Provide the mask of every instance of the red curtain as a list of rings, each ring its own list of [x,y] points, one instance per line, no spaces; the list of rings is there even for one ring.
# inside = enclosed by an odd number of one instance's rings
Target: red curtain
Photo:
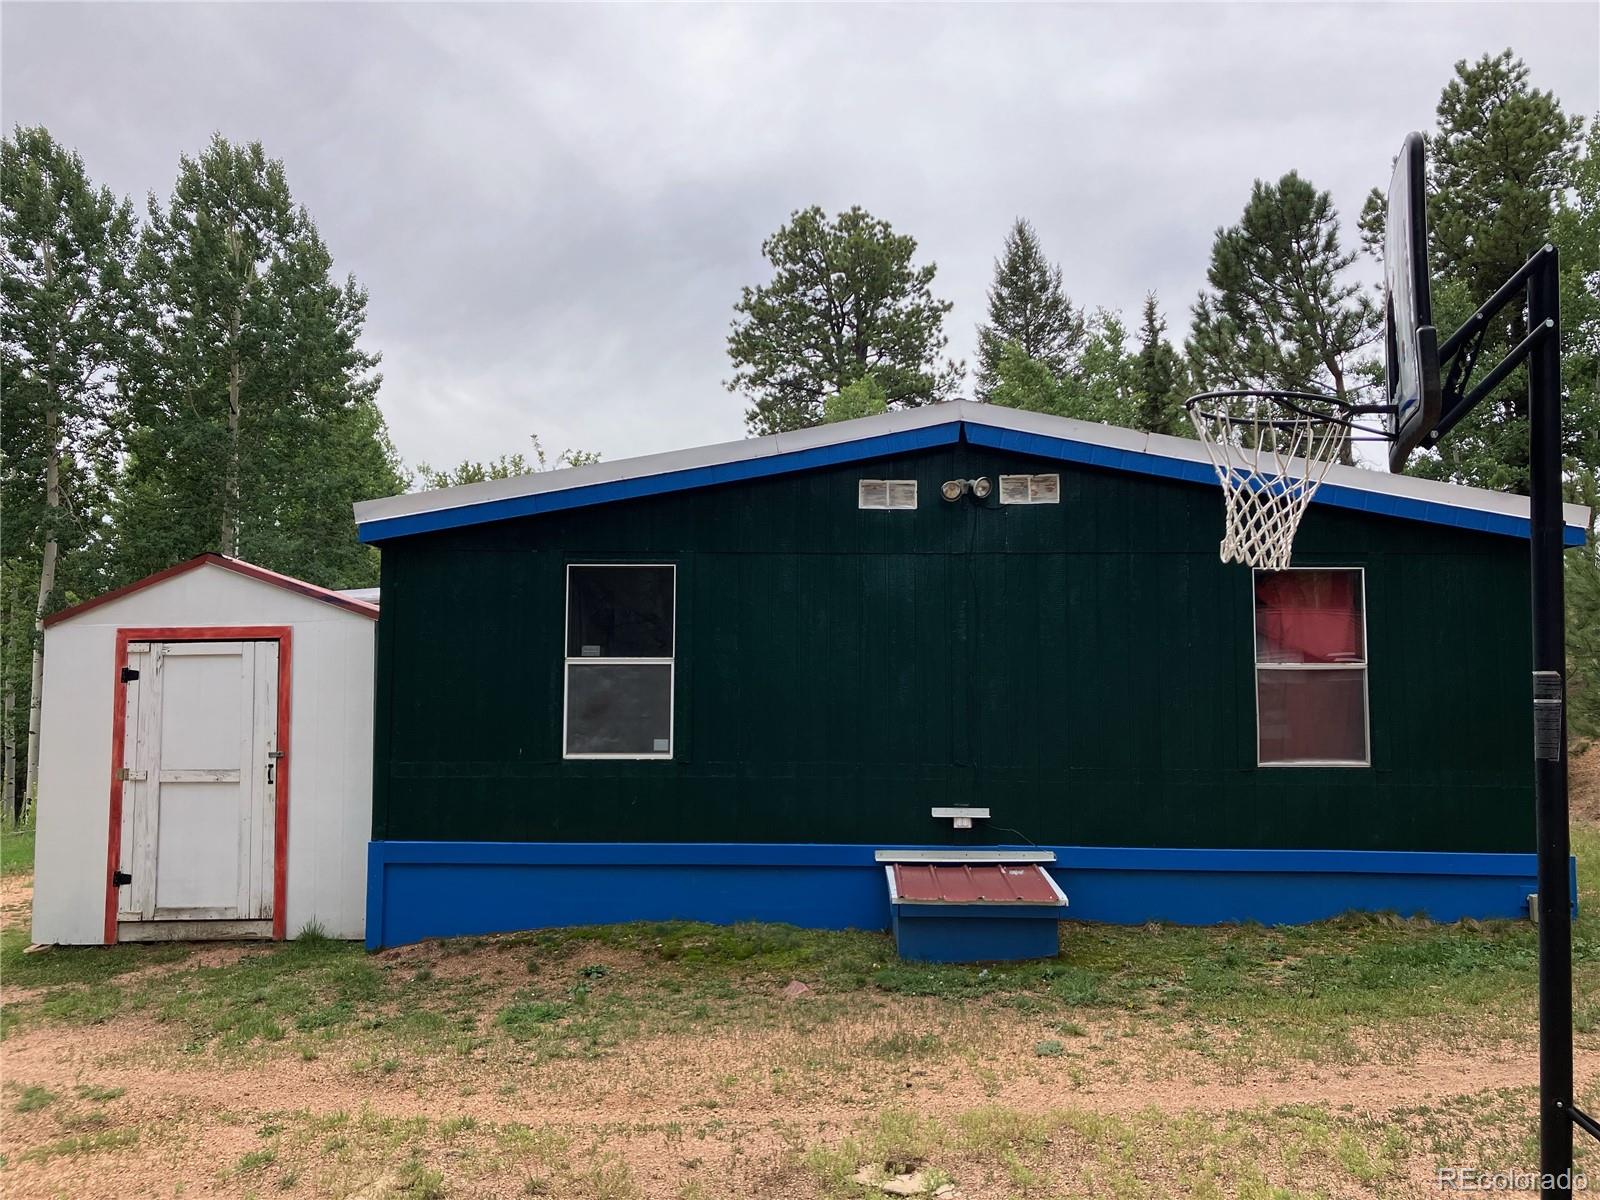
[[[1359,663],[1365,658],[1358,572],[1306,570],[1258,574],[1256,582],[1256,621],[1258,662]]]
[[[1367,728],[1364,669],[1365,649],[1359,572],[1351,570],[1301,570],[1256,575],[1256,653],[1260,664],[1354,664],[1352,669],[1299,670],[1265,667],[1258,671],[1258,707],[1260,759],[1263,763],[1318,762],[1364,762],[1367,757]]]

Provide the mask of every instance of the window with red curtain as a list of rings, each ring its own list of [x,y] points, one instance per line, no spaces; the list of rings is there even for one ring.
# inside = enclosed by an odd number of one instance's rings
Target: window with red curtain
[[[1263,765],[1365,765],[1369,762],[1363,574],[1357,569],[1319,568],[1255,573],[1255,625],[1259,762]]]

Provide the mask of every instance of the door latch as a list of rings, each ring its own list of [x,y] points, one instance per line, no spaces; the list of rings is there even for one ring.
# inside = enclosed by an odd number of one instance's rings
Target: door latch
[[[268,761],[266,769],[266,782],[270,785],[275,783],[275,768],[278,760],[285,756],[285,752],[277,750],[268,750],[267,755]]]
[[[118,777],[120,781],[127,782],[143,782],[147,781],[147,772],[143,770],[136,770],[125,767],[119,770]]]
[[[114,871],[112,877],[113,886],[119,887],[128,885],[132,883],[132,878],[131,874],[120,871]]]

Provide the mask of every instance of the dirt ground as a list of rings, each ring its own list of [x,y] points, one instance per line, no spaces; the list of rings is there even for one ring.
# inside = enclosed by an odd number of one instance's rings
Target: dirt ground
[[[218,1178],[218,1170],[262,1149],[261,1128],[295,1122],[283,1113],[380,1115],[386,1121],[472,1122],[479,1130],[516,1124],[549,1128],[588,1157],[615,1156],[626,1164],[631,1188],[604,1191],[576,1176],[572,1195],[723,1195],[780,1187],[782,1195],[807,1195],[790,1178],[795,1149],[845,1137],[887,1107],[951,1125],[982,1111],[1041,1116],[1061,1109],[1127,1120],[1155,1111],[1226,1128],[1228,1120],[1312,1103],[1381,1122],[1396,1113],[1523,1088],[1535,1074],[1535,1058],[1526,1045],[1476,1049],[1468,1071],[1459,1055],[1442,1046],[1400,1062],[1235,1075],[1212,1070],[1150,1079],[1136,1049],[1075,1079],[1066,1067],[1041,1069],[1031,1052],[1004,1034],[981,1072],[890,1071],[874,1086],[797,1097],[744,1075],[732,1088],[718,1087],[709,1109],[708,1084],[734,1064],[747,1068],[775,1048],[735,1038],[686,1046],[670,1039],[640,1043],[620,1058],[516,1074],[512,1094],[505,1094],[506,1072],[492,1063],[423,1062],[396,1077],[375,1079],[347,1059],[304,1062],[280,1058],[234,1065],[178,1065],[151,1051],[164,1040],[160,1028],[134,1022],[92,1035],[54,1029],[24,1033],[6,1051],[7,1075],[67,1096],[86,1084],[119,1094],[108,1107],[137,1113],[142,1136],[136,1146],[110,1154],[68,1155],[13,1166],[4,1190],[8,1196],[228,1196],[250,1194],[248,1182]],[[343,1173],[336,1168],[307,1192],[350,1196],[404,1195],[389,1164],[374,1160]],[[1425,1175],[1370,1192],[1347,1181],[1323,1180],[1304,1194],[1431,1194],[1436,1182]],[[492,1171],[442,1195],[530,1195],[525,1180]],[[980,1171],[960,1176],[961,1194],[972,1197],[1012,1195],[1004,1179],[985,1179]],[[32,1143],[32,1125],[47,1119],[11,1113],[4,1141],[12,1146]],[[1172,1166],[1156,1163],[1140,1181],[1149,1188],[1182,1190]],[[864,1042],[873,1029],[842,1029],[833,1034],[847,1044]],[[1600,1053],[1580,1057],[1579,1076],[1595,1077]],[[700,1180],[705,1191],[686,1192],[685,1185]]]
[[[1117,1012],[1091,1013],[1058,1043],[1041,1043],[1039,1020],[1024,1011],[897,995],[871,1010],[813,1024],[784,1022],[693,1037],[643,1036],[597,1058],[505,1057],[489,1047],[375,1063],[363,1041],[333,1042],[315,1056],[282,1046],[190,1053],[155,1013],[126,1014],[95,1024],[45,1022],[9,1031],[3,1044],[4,1108],[0,1110],[0,1192],[9,1197],[339,1196],[369,1200],[468,1196],[665,1197],[883,1195],[866,1171],[924,1170],[924,1184],[970,1200],[1019,1196],[1439,1196],[1438,1163],[1527,1163],[1536,1061],[1530,1036],[1468,1044],[1420,1035],[1405,1045],[1368,1044],[1360,1062],[1326,1064],[1287,1059],[1247,1068],[1192,1050],[1180,1032],[1148,1027],[1137,1037]],[[386,952],[409,971],[468,974],[485,970],[484,956],[431,945]],[[1600,747],[1574,762],[1574,815],[1600,820]],[[27,919],[29,879],[0,880],[0,917],[10,928]],[[1580,1039],[1578,1079],[1600,1081],[1600,1041]],[[205,965],[226,966],[243,949],[207,950]],[[798,1014],[813,1000],[772,1000]],[[196,959],[150,971],[194,969]]]

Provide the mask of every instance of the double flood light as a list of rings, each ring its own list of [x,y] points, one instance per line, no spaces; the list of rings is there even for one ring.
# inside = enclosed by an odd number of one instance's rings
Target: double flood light
[[[945,482],[941,487],[941,495],[948,502],[954,502],[960,499],[963,495],[968,494],[981,501],[991,495],[992,485],[987,476],[966,480],[958,479]]]

